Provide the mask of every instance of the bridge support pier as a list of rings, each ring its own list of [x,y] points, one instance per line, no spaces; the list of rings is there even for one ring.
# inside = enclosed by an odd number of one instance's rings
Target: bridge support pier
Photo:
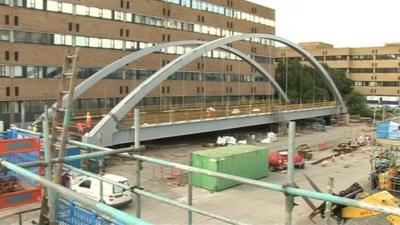
[[[337,117],[337,122],[339,125],[348,126],[350,123],[350,114],[346,113],[344,114],[338,114]]]

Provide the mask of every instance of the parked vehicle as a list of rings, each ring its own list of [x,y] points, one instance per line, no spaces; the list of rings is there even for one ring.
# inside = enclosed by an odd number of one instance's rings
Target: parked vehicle
[[[91,177],[81,176],[72,177],[71,182],[71,188],[72,190],[85,196],[100,202],[103,202],[108,205],[116,207],[125,205],[129,204],[132,200],[132,195],[130,191],[126,191],[119,187],[102,181],[103,189],[103,193],[102,197],[100,193],[101,192],[100,187],[100,180]],[[124,177],[116,175],[110,174],[105,174],[101,177],[126,185],[130,186],[129,185],[128,179]]]
[[[326,121],[324,119],[320,118],[317,119],[316,118],[312,126],[313,130],[316,131],[320,132],[325,131]]]
[[[270,171],[274,171],[283,170],[287,168],[288,152],[288,151],[284,150],[286,151],[281,151],[270,153],[269,158],[269,165]],[[298,168],[304,169],[305,167],[305,160],[298,154],[296,154],[294,160],[295,167]]]

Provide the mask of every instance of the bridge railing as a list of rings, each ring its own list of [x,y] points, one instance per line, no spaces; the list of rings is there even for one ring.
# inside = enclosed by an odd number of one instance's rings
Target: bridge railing
[[[141,112],[141,124],[145,126],[150,125],[156,125],[166,123],[170,123],[186,121],[201,120],[207,120],[219,118],[235,116],[252,115],[262,113],[276,113],[284,111],[300,110],[327,107],[332,107],[336,105],[336,102],[332,101],[310,102],[304,102],[297,104],[268,104],[268,102],[262,101],[264,102],[259,101],[252,104],[233,104],[222,106],[212,106],[216,110],[212,112],[207,112],[207,105],[202,107],[181,109],[171,109],[154,112]],[[118,130],[125,130],[130,129],[133,125],[133,118],[125,117],[118,125]]]

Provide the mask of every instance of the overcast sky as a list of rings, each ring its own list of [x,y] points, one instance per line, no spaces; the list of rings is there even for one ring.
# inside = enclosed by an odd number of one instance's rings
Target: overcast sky
[[[333,44],[338,47],[381,46],[388,42],[400,42],[400,0],[248,0],[250,1],[276,9],[276,34],[289,40],[296,43],[307,41],[321,41]]]

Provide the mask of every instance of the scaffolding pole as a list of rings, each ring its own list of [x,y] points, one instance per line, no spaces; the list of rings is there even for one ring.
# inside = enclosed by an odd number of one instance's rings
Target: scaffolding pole
[[[137,218],[130,215],[105,204],[104,204],[83,196],[63,186],[59,185],[25,169],[7,161],[1,158],[0,157],[0,162],[1,166],[6,168],[20,175],[31,179],[51,189],[64,196],[69,200],[75,201],[81,204],[112,218],[116,219],[118,221],[128,225],[150,225],[151,223]]]
[[[191,206],[193,205],[193,194],[192,177],[192,173],[188,172],[187,176],[188,182],[188,205]],[[193,218],[192,211],[189,210],[188,213],[188,225],[192,225],[193,221]],[[189,166],[192,166],[193,162],[193,155],[194,154],[190,153],[189,158]]]
[[[293,187],[294,185],[294,179],[295,171],[294,158],[296,153],[295,144],[295,133],[296,123],[291,121],[289,123],[288,144],[288,154],[287,175],[287,183],[284,187]],[[294,195],[285,192],[285,199],[286,203],[285,214],[285,225],[292,225],[292,215],[294,204]]]
[[[66,142],[70,144],[89,149],[92,149],[102,151],[114,151],[115,149],[104,147],[99,146],[87,143],[69,139],[67,139]],[[36,136],[43,136],[43,134],[38,132],[34,132],[26,129],[16,128],[18,127],[12,127],[11,129],[21,132],[29,134]],[[49,137],[51,138],[51,134]],[[129,149],[134,149],[132,148],[131,148]],[[122,151],[121,153],[123,153]]]
[[[18,166],[26,168],[40,166],[49,166],[49,164],[78,160],[92,158],[101,157],[109,155],[116,155],[122,153],[132,152],[135,149],[130,147],[130,148],[117,149],[113,150],[104,151],[88,153],[79,155],[69,156],[62,158],[64,159],[56,158],[52,158],[49,163],[45,161],[35,161],[23,163],[18,164]]]
[[[331,194],[321,193],[304,189],[292,187],[284,187],[283,185],[250,179],[207,170],[193,167],[160,159],[153,158],[141,155],[134,154],[132,157],[136,160],[141,160],[141,161],[160,165],[179,169],[193,173],[201,174],[219,178],[236,181],[239,183],[245,184],[266,189],[283,193],[287,193],[292,195],[310,198],[322,201],[328,201],[336,204],[350,206],[392,215],[400,216],[400,209],[395,207],[384,206],[337,196]],[[126,149],[122,150],[115,150],[90,144],[74,141],[79,146],[91,148],[106,151],[104,152],[89,153],[92,154],[96,154],[96,156],[100,156],[116,154],[131,151]],[[88,154],[66,157],[65,157],[63,161],[78,160],[88,156]],[[44,162],[37,161],[30,165],[32,166],[37,166]],[[41,134],[29,131],[28,133],[31,133],[35,135],[39,135]],[[52,159],[52,162],[62,161],[59,159]]]
[[[328,202],[330,201],[326,202],[325,214],[326,224],[329,225],[331,224],[332,205],[332,202]],[[327,190],[329,194],[333,194],[334,183],[334,179],[333,177],[329,177],[328,186]]]
[[[136,153],[140,155],[140,109],[135,107],[134,112],[134,139],[135,148],[137,152]],[[141,160],[137,160],[136,163],[136,180],[135,182],[136,188],[140,189],[141,188],[141,184],[140,180],[141,174],[142,164]],[[136,217],[141,218],[141,199],[139,194],[136,194],[135,208],[136,210]]]
[[[314,199],[322,201],[329,201],[336,204],[350,206],[358,208],[366,209],[378,212],[394,215],[400,216],[400,209],[395,207],[384,206],[370,203],[346,198],[324,193],[321,193],[304,189],[292,187],[284,187],[283,185],[250,179],[227,174],[221,173],[199,168],[191,167],[186,165],[163,160],[149,157],[145,156],[134,155],[134,159],[139,159],[145,162],[156,164],[179,169],[190,172],[224,179],[236,181],[239,183],[245,184],[266,189],[283,193],[287,193],[296,196],[300,196]]]
[[[49,131],[49,125],[47,104],[45,107],[44,119],[42,123],[43,127],[43,132],[44,138],[43,142],[44,148],[44,160],[47,164],[48,163],[50,162],[52,157],[50,144]],[[48,188],[45,190],[45,194],[47,191],[49,210],[49,223],[52,224],[56,224],[56,197],[54,191]],[[45,176],[47,180],[52,181],[52,166],[49,166],[45,167]]]

